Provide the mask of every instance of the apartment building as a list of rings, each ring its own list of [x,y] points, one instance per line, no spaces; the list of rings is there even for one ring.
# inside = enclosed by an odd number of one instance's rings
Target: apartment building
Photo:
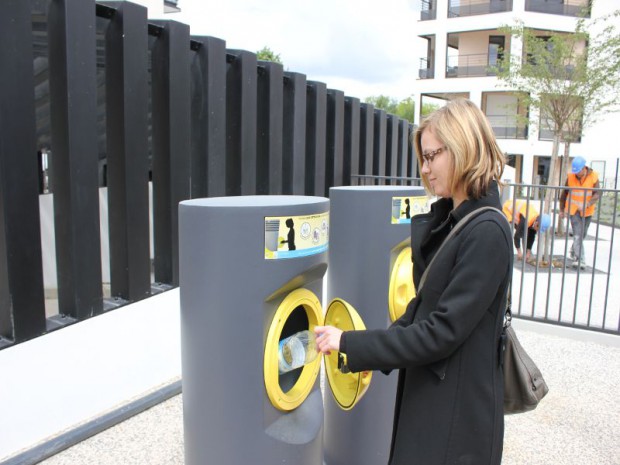
[[[620,8],[620,0],[492,0],[421,0],[422,7],[416,29],[419,39],[425,42],[425,54],[420,57],[419,73],[414,96],[416,103],[415,123],[419,124],[427,105],[439,105],[448,100],[461,96],[466,97],[478,104],[488,117],[502,148],[508,156],[509,163],[514,169],[512,181],[528,183],[547,183],[552,147],[552,132],[540,120],[540,116],[528,108],[519,107],[516,94],[494,75],[493,68],[503,53],[522,54],[522,44],[520,40],[505,34],[499,29],[503,26],[514,25],[519,20],[538,35],[545,36],[551,31],[570,33],[575,30],[577,19],[584,10],[589,11],[587,18],[593,19]],[[570,146],[570,157],[581,155],[600,173],[601,179],[607,180],[608,188],[615,177],[620,150],[615,142],[615,134],[620,126],[620,114],[606,115],[595,125],[585,130],[580,140]],[[525,123],[517,114],[527,117],[529,123]],[[564,150],[564,144],[560,145],[560,156]]]

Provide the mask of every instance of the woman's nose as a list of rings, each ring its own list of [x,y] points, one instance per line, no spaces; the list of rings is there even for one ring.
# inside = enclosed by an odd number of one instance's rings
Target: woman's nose
[[[428,162],[424,162],[422,166],[422,168],[421,172],[424,174],[428,174],[430,173],[430,169],[429,164]]]

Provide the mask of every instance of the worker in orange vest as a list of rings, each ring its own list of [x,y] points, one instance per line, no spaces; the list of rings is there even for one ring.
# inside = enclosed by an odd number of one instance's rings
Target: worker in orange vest
[[[520,261],[523,257],[521,249],[521,241],[525,242],[525,237],[527,237],[526,256],[526,260],[531,259],[531,251],[537,232],[544,233],[549,227],[551,222],[549,215],[545,214],[539,215],[539,213],[532,203],[529,203],[525,200],[507,200],[503,205],[502,209],[509,222],[514,223],[514,244],[517,250],[517,257]]]
[[[570,257],[573,261],[572,267],[586,269],[583,242],[600,196],[598,192],[586,188],[600,188],[598,174],[586,165],[586,160],[578,155],[572,162],[571,171],[568,175],[566,182],[567,189],[562,192],[560,199],[560,218],[568,216],[573,232],[573,243],[570,250]]]

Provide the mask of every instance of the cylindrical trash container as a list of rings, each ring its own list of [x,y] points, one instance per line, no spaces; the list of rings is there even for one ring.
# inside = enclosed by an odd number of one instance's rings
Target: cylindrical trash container
[[[423,188],[404,186],[352,186],[330,188],[330,245],[326,292],[329,300],[340,297],[354,308],[369,329],[385,328],[403,313],[407,304],[415,294],[413,284],[410,242],[410,224],[412,216],[429,211],[428,199]],[[386,376],[377,372],[365,396],[353,410],[345,410],[339,401],[326,392],[325,397],[324,458],[325,465],[371,465],[386,464],[388,460],[393,420],[397,373]]]
[[[185,459],[187,465],[293,464],[298,465],[320,465],[322,458],[323,405],[318,379],[321,357],[307,365],[283,374],[278,373],[278,347],[281,339],[323,323],[321,303],[323,278],[326,271],[329,225],[329,201],[325,198],[297,196],[242,196],[191,200],[182,202],[179,209],[181,325]]]

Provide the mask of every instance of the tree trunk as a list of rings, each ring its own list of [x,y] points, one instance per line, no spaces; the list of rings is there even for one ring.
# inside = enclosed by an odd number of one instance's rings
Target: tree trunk
[[[560,132],[556,131],[554,134],[550,166],[550,170],[547,185],[550,186],[559,186],[558,179],[559,173],[557,168],[557,164],[559,149],[559,138]],[[546,189],[543,209],[543,213],[550,214],[551,207],[553,203],[555,189]],[[542,260],[550,265],[550,247],[551,243],[550,239],[549,230],[544,233],[544,247]],[[541,237],[539,237],[539,241],[541,241]],[[540,253],[540,245],[538,249]],[[551,231],[554,228],[550,228]]]
[[[570,141],[565,142],[565,147],[564,154],[562,160],[561,178],[559,180],[561,186],[567,177],[570,164],[570,155],[569,157],[570,149]],[[568,234],[568,219],[566,225],[566,230],[564,220],[559,219],[557,228],[556,235],[562,237]],[[561,191],[557,191],[557,197],[559,203],[559,196],[561,195]]]

